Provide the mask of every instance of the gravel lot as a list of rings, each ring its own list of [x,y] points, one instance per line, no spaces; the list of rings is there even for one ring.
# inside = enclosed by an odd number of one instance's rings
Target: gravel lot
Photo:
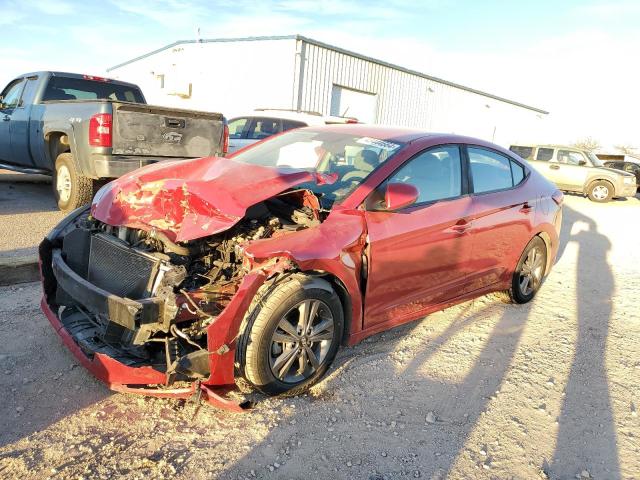
[[[15,257],[31,255],[37,253],[37,247],[42,239],[64,216],[58,209],[52,193],[51,178],[43,175],[29,175],[0,170],[0,233],[0,257]]]
[[[112,394],[75,363],[38,309],[39,289],[37,283],[0,288],[0,404],[4,406],[0,431],[0,478],[230,478],[361,478],[365,479],[426,478],[640,478],[640,299],[639,198],[599,206],[577,196],[566,196],[561,257],[535,301],[527,306],[504,305],[491,297],[482,297],[342,350],[329,376],[305,396],[291,399],[263,399],[250,414],[236,415],[189,403]]]

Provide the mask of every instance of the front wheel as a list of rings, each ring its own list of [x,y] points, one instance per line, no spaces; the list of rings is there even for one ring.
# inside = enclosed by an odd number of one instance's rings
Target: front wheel
[[[329,282],[321,278],[302,275],[296,275],[276,287],[258,301],[249,315],[239,340],[236,359],[241,374],[253,387],[268,395],[284,394],[295,395],[305,391],[318,381],[325,374],[336,355],[342,336],[344,325],[342,306],[339,298]]]
[[[71,153],[62,153],[56,158],[53,182],[54,194],[56,198],[59,209],[66,212],[71,211],[83,205],[90,203],[94,193],[94,185],[93,180],[80,174],[75,164],[74,158]]]

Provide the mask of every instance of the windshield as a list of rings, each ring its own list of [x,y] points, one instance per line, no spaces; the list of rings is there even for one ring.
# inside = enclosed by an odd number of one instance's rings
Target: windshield
[[[233,160],[250,164],[288,169],[293,168],[327,175],[327,183],[318,186],[315,182],[301,185],[300,188],[307,188],[312,191],[319,197],[324,208],[329,208],[335,202],[339,202],[346,198],[374,169],[397,153],[403,144],[369,137],[355,136],[342,133],[307,130],[297,130],[281,135],[233,156]]]
[[[602,167],[604,166],[604,162],[598,158],[595,154],[591,152],[587,152],[587,154],[594,166],[598,167]]]

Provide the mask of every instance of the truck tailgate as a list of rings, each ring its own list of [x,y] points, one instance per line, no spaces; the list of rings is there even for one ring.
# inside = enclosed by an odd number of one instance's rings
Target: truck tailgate
[[[178,109],[139,104],[113,103],[113,155],[165,157],[201,157],[222,155],[224,123],[222,114]]]

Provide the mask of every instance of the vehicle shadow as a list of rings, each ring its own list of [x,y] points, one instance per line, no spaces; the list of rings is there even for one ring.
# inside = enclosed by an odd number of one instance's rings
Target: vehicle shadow
[[[543,469],[552,478],[570,478],[586,469],[592,477],[612,479],[621,477],[618,459],[617,438],[607,375],[606,358],[607,340],[612,313],[612,298],[615,292],[615,281],[607,257],[611,245],[607,237],[598,231],[597,225],[591,218],[565,206],[565,220],[562,250],[570,242],[576,242],[578,249],[578,255],[576,275],[577,291],[577,340],[565,391],[565,395],[558,421],[559,427],[555,451],[551,460],[543,465]],[[573,226],[578,222],[583,222],[586,228],[575,233]]]

